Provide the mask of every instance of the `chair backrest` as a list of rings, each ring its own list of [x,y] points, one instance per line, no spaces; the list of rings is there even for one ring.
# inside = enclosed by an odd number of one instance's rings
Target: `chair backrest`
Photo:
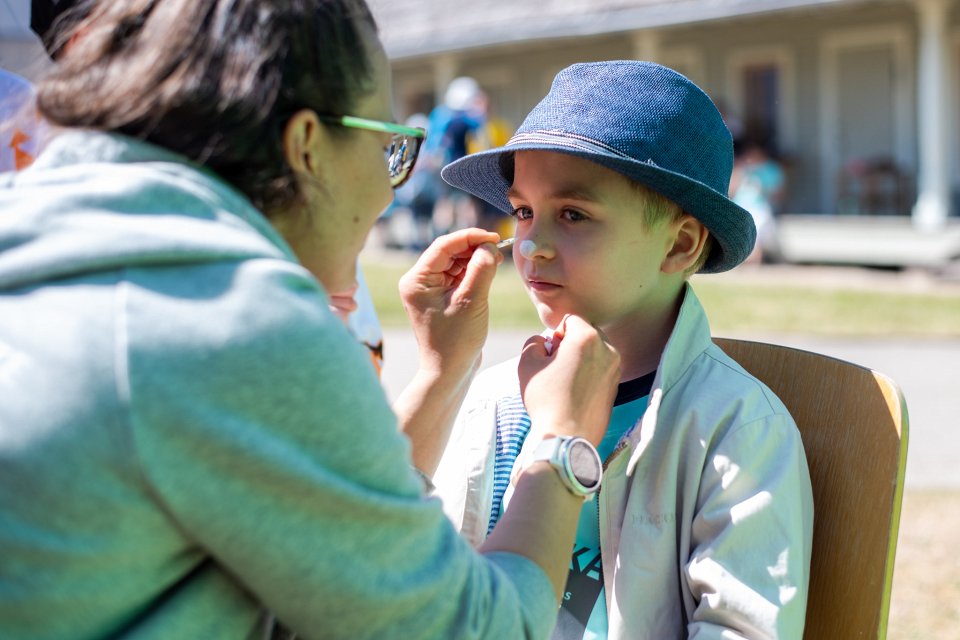
[[[885,638],[904,480],[908,427],[907,411],[901,391],[893,380],[870,369],[823,355],[772,344],[717,338],[716,344],[777,394],[791,413],[801,432],[812,480],[815,516],[810,588],[804,638],[810,640]]]

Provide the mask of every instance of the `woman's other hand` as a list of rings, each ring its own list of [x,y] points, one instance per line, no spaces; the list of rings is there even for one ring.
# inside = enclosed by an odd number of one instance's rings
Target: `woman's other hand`
[[[606,340],[600,331],[578,316],[567,315],[549,340],[551,347],[547,346],[548,339],[541,335],[530,338],[525,345],[518,366],[518,372],[523,400],[535,430],[540,435],[579,435],[597,445],[604,435],[610,416],[620,376],[620,356]]]

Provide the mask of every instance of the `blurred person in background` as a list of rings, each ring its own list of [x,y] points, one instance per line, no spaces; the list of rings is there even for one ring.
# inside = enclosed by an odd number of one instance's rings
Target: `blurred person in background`
[[[753,136],[747,136],[738,142],[733,171],[731,176],[729,194],[734,202],[752,214],[757,230],[757,240],[753,251],[745,262],[755,264],[763,262],[765,251],[774,248],[776,240],[776,215],[783,201],[786,180],[783,169],[773,153],[769,144],[764,139]]]
[[[35,95],[34,88],[25,78],[0,68],[0,172],[21,170],[29,166],[40,151],[50,133],[34,107]],[[70,26],[83,17],[91,0],[31,0],[30,27],[36,33],[52,58],[56,58],[68,42],[63,36],[72,32]]]
[[[18,75],[0,68],[0,173],[26,168],[33,160],[37,152],[38,130],[38,121],[32,106],[34,98],[33,88],[27,80]]]
[[[468,141],[483,124],[482,100],[483,94],[476,80],[468,76],[461,76],[451,81],[446,90],[443,102],[432,110],[429,117],[429,141],[424,150],[431,176],[436,188],[436,200],[433,213],[434,235],[441,235],[450,231],[477,225],[479,220],[479,208],[472,196],[448,185],[440,178],[440,169],[445,165],[467,155]]]

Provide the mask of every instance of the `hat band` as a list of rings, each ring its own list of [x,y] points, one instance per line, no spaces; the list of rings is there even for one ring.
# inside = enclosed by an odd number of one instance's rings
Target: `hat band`
[[[638,160],[622,152],[615,148],[593,139],[580,135],[558,130],[539,130],[529,132],[517,133],[508,141],[505,147],[509,147],[530,145],[536,146],[545,144],[582,151],[589,153],[608,156],[612,155],[621,159],[653,166],[658,166],[651,158],[644,161]]]

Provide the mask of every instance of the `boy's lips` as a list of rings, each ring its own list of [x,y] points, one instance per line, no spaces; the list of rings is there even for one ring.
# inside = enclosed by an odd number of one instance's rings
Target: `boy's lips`
[[[532,290],[539,293],[544,293],[558,290],[562,288],[562,286],[558,284],[542,278],[533,276],[535,277],[528,277],[525,279],[528,287]]]

